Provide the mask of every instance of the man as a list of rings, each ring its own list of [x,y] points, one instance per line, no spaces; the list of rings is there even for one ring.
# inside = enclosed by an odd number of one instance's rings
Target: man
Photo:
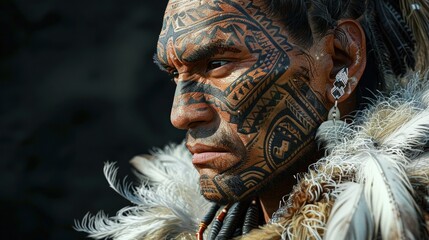
[[[421,239],[427,237],[424,216],[427,212],[428,157],[424,152],[428,148],[427,103],[423,105],[427,84],[424,80],[413,92],[422,104],[415,108],[406,101],[396,102],[396,109],[412,109],[404,115],[387,108],[377,109],[357,119],[365,122],[357,127],[347,125],[339,118],[363,107],[369,91],[384,90],[389,91],[409,69],[425,70],[428,63],[428,54],[419,54],[428,44],[427,2],[367,1],[293,1],[245,0],[239,1],[169,0],[154,59],[161,69],[171,74],[177,86],[170,120],[176,128],[187,130],[186,147],[193,156],[179,167],[157,155],[158,161],[136,158],[133,162],[146,182],[131,199],[138,205],[133,210],[112,220],[90,219],[89,230],[93,237],[100,238],[108,236],[120,239],[192,238],[191,232],[197,232],[196,238],[227,239],[240,235],[254,239],[303,238],[364,239],[380,237],[384,239],[407,238]],[[199,173],[199,189],[204,198],[216,204],[211,208],[186,187],[193,184],[173,171],[178,168],[186,171],[190,160]],[[318,150],[315,138],[317,130],[319,138],[325,143],[330,155],[317,162],[325,153]],[[115,169],[107,166],[106,175],[114,181]],[[412,134],[399,126],[409,125],[419,134]],[[304,172],[314,162],[307,174],[300,175],[296,187],[296,173]],[[279,210],[279,204],[289,193],[289,199]],[[406,23],[402,16],[407,13],[411,16]],[[249,231],[270,222],[259,231]],[[130,198],[129,194],[119,188],[119,192]],[[421,172],[411,170],[416,168],[417,162]],[[146,184],[152,185],[153,189],[147,190]],[[411,25],[416,18],[420,23]],[[173,176],[178,183],[171,183]],[[199,229],[195,221],[201,221]]]

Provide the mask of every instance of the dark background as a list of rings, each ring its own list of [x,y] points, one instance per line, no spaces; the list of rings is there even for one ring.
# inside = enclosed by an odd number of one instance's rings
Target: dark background
[[[109,188],[102,171],[104,161],[118,162],[120,176],[132,175],[128,161],[135,155],[146,153],[153,147],[160,147],[170,142],[180,142],[185,133],[174,129],[169,122],[169,114],[174,88],[167,75],[159,71],[152,61],[158,34],[161,27],[163,11],[167,1],[119,0],[66,1],[40,0],[27,1],[19,0],[0,0],[0,177],[1,239],[84,239],[86,235],[72,230],[74,219],[81,219],[88,211],[94,213],[102,209],[111,215],[129,203]]]

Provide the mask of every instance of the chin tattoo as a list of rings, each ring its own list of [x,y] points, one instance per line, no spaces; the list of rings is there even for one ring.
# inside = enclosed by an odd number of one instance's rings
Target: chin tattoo
[[[223,89],[211,84],[191,79],[182,79],[177,83],[176,98],[180,97],[173,108],[185,105],[205,103],[229,115],[228,122],[236,126],[238,134],[251,136],[245,147],[250,151],[239,164],[213,177],[205,175],[201,176],[201,192],[207,198],[214,201],[237,201],[249,195],[274,174],[292,164],[300,153],[313,139],[315,130],[326,114],[326,109],[308,85],[308,69],[303,66],[298,77],[285,75],[291,64],[289,54],[303,54],[289,43],[279,27],[257,6],[250,2],[243,5],[233,1],[214,1],[204,3],[196,8],[191,8],[183,12],[166,15],[158,46],[158,56],[164,63],[168,62],[168,56],[163,50],[172,44],[179,59],[186,61],[203,58],[208,54],[215,54],[219,51],[238,51],[233,47],[237,45],[245,46],[247,51],[256,57],[253,65]],[[211,25],[210,31],[205,31],[191,39],[186,37],[190,31],[194,32],[207,25]],[[192,46],[204,45],[210,43],[206,50],[196,50],[193,55],[186,52]],[[218,39],[222,36],[222,43],[211,39]],[[175,7],[173,3],[169,11],[174,11]]]
[[[173,0],[168,3],[154,61],[163,69],[174,75],[176,89],[171,118],[174,127],[188,130],[186,145],[170,146],[149,156],[139,156],[131,161],[144,178],[140,186],[122,185],[116,181],[116,167],[106,163],[105,173],[111,187],[136,205],[119,210],[117,216],[107,217],[102,213],[86,216],[75,228],[99,239],[109,237],[125,239],[231,239],[241,235],[246,239],[352,239],[428,239],[429,221],[429,126],[429,81],[426,76],[402,77],[401,68],[426,71],[429,61],[418,55],[429,40],[426,25],[417,31],[407,23],[409,17],[422,17],[418,22],[428,23],[429,5],[421,1],[411,4],[412,10],[382,1],[338,1],[334,4],[327,1],[230,1]],[[353,125],[336,125],[337,100],[347,112],[353,111],[356,97],[361,95],[351,88],[348,81],[357,89],[384,84],[390,92],[393,81],[410,84],[387,97],[381,95],[362,111],[357,111]],[[325,144],[326,155],[312,165],[316,157],[316,128],[319,144]],[[416,57],[417,65],[404,63],[403,52]],[[332,74],[341,64],[348,64],[346,74]],[[343,92],[348,85],[351,94],[340,99],[335,92]],[[292,186],[292,175],[305,169],[309,170],[299,175],[296,184]],[[322,124],[332,104],[331,119]],[[308,51],[292,43],[298,40]],[[367,49],[364,39],[368,39],[371,44]],[[330,89],[333,96],[326,96]],[[271,9],[263,8],[269,4]]]

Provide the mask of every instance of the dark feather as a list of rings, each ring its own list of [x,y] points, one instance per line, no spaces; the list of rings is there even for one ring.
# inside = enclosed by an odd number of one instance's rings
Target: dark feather
[[[394,7],[384,1],[375,1],[378,22],[380,26],[380,32],[382,33],[383,39],[390,53],[390,61],[394,72],[397,76],[405,74],[409,68],[414,68],[415,63],[414,52],[414,40],[411,31],[402,17]]]
[[[389,83],[393,81],[393,74],[390,63],[389,56],[387,49],[383,42],[382,37],[378,30],[376,21],[375,16],[374,2],[370,1],[368,4],[368,9],[365,15],[364,14],[365,22],[362,24],[365,24],[364,30],[368,39],[367,43],[368,49],[368,54],[372,54],[376,60],[377,65],[379,70],[379,78],[384,80],[385,85],[389,86]]]

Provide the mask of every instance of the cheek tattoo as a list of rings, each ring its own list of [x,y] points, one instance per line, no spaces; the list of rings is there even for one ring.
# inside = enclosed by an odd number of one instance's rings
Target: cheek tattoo
[[[177,83],[176,98],[181,98],[174,107],[204,102],[230,115],[229,123],[235,125],[239,134],[251,136],[251,140],[246,145],[248,152],[240,164],[214,177],[202,175],[200,181],[202,192],[208,198],[219,201],[224,200],[238,200],[249,194],[273,173],[290,165],[311,141],[318,125],[327,111],[308,84],[308,69],[303,68],[299,78],[285,77],[291,63],[289,55],[293,48],[279,27],[257,6],[250,1],[243,3],[225,0],[205,2],[197,8],[190,8],[186,11],[173,14],[166,14],[158,45],[158,60],[167,64],[168,55],[165,51],[168,47],[169,41],[172,41],[177,57],[195,60],[207,54],[202,50],[190,57],[184,57],[191,46],[200,46],[222,37],[222,41],[215,41],[215,46],[226,49],[237,45],[244,46],[251,55],[256,57],[254,64],[222,90],[216,86],[194,80],[182,79]],[[208,25],[212,26],[209,31],[203,31],[194,38],[190,38],[188,34]],[[175,11],[173,2],[170,11]]]

